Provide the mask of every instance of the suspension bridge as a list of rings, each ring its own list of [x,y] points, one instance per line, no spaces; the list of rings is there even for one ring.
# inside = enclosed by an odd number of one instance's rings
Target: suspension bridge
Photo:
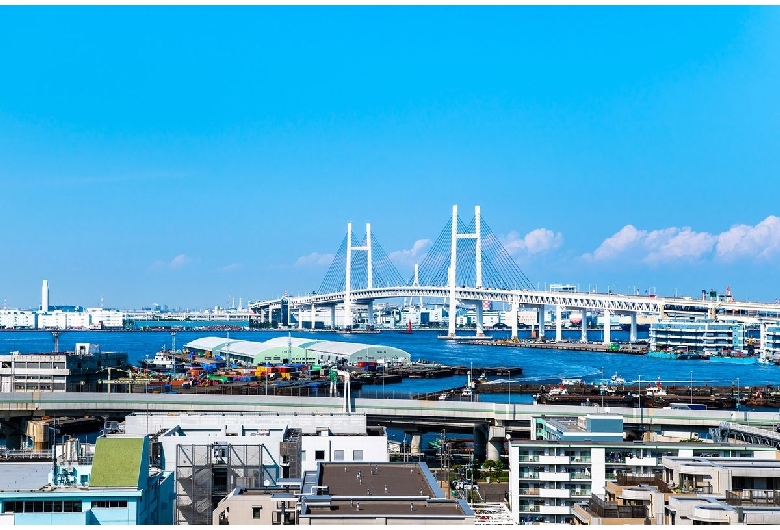
[[[539,338],[545,335],[544,316],[546,306],[554,306],[556,314],[555,340],[561,341],[563,311],[582,311],[582,341],[587,342],[587,311],[604,313],[604,323],[609,323],[613,313],[630,315],[630,341],[637,341],[637,314],[656,314],[662,318],[679,314],[702,314],[711,319],[722,318],[766,323],[780,321],[780,304],[635,295],[607,293],[543,291],[536,289],[482,217],[480,207],[475,207],[473,216],[467,224],[459,216],[456,204],[451,217],[422,261],[414,266],[414,275],[405,279],[383,248],[367,222],[365,235],[361,240],[353,231],[352,223],[347,223],[347,232],[319,288],[305,295],[253,302],[249,307],[264,321],[271,321],[273,311],[286,307],[289,312],[297,312],[299,325],[308,317],[313,330],[317,308],[330,308],[330,324],[333,329],[352,330],[354,323],[354,310],[358,307],[365,308],[369,327],[374,325],[374,301],[385,299],[418,298],[439,298],[446,301],[448,329],[446,338],[456,339],[456,313],[459,305],[475,307],[477,339],[484,336],[483,301],[508,303],[511,308],[510,320],[512,337],[517,338],[518,314],[520,307],[537,310]],[[604,325],[604,343],[611,342],[610,325]],[[336,307],[341,307],[341,320],[336,319]]]

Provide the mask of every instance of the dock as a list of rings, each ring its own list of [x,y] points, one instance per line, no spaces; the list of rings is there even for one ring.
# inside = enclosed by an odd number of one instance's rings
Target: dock
[[[484,346],[509,347],[519,347],[541,349],[552,349],[597,352],[603,352],[620,353],[636,355],[645,355],[648,351],[648,345],[642,344],[635,344],[613,343],[608,344],[596,343],[542,341],[516,340],[492,340],[485,338],[478,339],[476,338],[457,338],[457,344],[464,344]]]

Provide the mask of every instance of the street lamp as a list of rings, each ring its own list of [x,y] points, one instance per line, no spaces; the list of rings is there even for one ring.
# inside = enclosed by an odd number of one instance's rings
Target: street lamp
[[[639,388],[638,397],[638,407],[640,410],[640,426],[642,425],[643,421],[643,417],[641,403],[641,394],[642,390],[641,385],[641,375],[638,375],[638,390]]]
[[[601,367],[601,376],[602,374],[600,386],[601,400],[601,406],[603,409],[604,405],[604,396],[605,390],[604,385],[605,387],[604,374],[604,367]]]
[[[691,379],[690,388],[690,402],[692,405],[693,401],[693,395],[692,376],[692,371],[690,371],[690,381]]]
[[[511,370],[508,370],[508,404],[511,404]]]

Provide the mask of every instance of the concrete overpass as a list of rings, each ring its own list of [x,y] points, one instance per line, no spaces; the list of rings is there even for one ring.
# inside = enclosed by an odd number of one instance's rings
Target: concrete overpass
[[[494,457],[507,434],[520,438],[528,435],[531,418],[542,414],[552,416],[582,416],[595,413],[613,413],[623,415],[627,430],[705,430],[718,427],[725,422],[757,429],[766,428],[773,430],[779,419],[777,412],[753,412],[722,410],[691,411],[674,409],[504,404],[488,402],[424,401],[402,399],[374,399],[356,398],[351,401],[348,413],[365,414],[370,424],[383,425],[419,433],[446,429],[451,432],[473,432],[477,443],[486,442],[488,456]],[[46,416],[78,416],[89,415],[119,417],[132,413],[177,413],[309,415],[339,415],[345,412],[344,397],[238,396],[206,394],[152,394],[60,393],[42,392],[38,393],[0,393],[0,420],[11,421],[17,419]]]

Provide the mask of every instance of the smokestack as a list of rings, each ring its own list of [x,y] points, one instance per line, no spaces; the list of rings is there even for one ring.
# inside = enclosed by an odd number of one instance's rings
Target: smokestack
[[[41,312],[48,312],[49,308],[49,292],[48,281],[44,279],[42,285]]]

